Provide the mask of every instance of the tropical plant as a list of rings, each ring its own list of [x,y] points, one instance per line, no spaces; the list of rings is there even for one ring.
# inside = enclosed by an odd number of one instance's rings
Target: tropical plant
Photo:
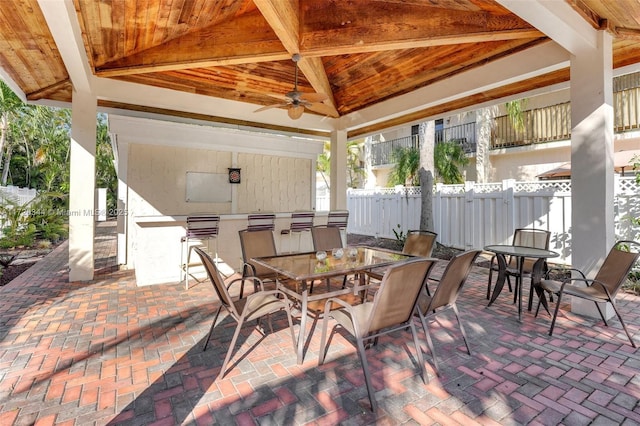
[[[323,153],[319,155],[316,165],[316,169],[320,174],[327,188],[331,188],[330,187],[328,176],[330,173],[330,142],[324,142]]]
[[[356,188],[360,186],[365,175],[365,171],[362,165],[361,158],[361,140],[347,142],[347,171],[349,182],[349,187]]]
[[[35,226],[28,224],[28,203],[20,204],[16,201],[6,197],[0,205],[0,218],[2,218],[2,238],[0,238],[0,249],[12,248],[22,246],[31,246],[35,240],[36,231]]]
[[[419,177],[418,172],[420,164],[420,153],[418,148],[414,147],[407,147],[405,148],[397,148],[392,151],[391,159],[394,164],[389,176],[388,182],[389,186],[404,185],[419,186]]]
[[[365,175],[365,171],[361,164],[360,145],[362,141],[356,140],[347,143],[347,174],[349,187],[355,188],[359,186]],[[330,155],[330,142],[325,142],[324,146],[323,153],[319,155],[317,160],[316,169],[320,174],[327,188],[330,188],[329,180],[331,160]]]
[[[434,166],[436,178],[446,184],[461,183],[465,180],[459,168],[466,166],[469,162],[463,149],[458,143],[451,141],[447,141],[441,143],[435,144],[434,153]],[[390,186],[401,185],[409,185],[416,186],[420,185],[419,173],[420,163],[420,153],[418,149],[414,147],[398,148],[392,152],[393,168],[389,176],[388,183]]]
[[[468,164],[469,160],[461,146],[457,143],[452,141],[446,141],[435,145],[434,152],[434,158],[436,178],[445,184],[454,184],[463,183],[464,179],[460,169]]]
[[[115,168],[113,150],[108,132],[107,119],[105,114],[98,114],[97,121],[97,134],[96,157],[96,188],[107,188],[107,211],[116,211],[117,205],[117,176]]]
[[[400,250],[403,248],[406,241],[408,235],[401,229],[401,225],[397,223],[397,229],[392,229],[393,232],[396,239],[396,249]]]
[[[507,112],[507,114],[511,122],[513,127],[516,132],[520,133],[525,130],[524,119],[524,113],[526,106],[527,102],[526,98],[516,100],[507,102],[505,105]]]

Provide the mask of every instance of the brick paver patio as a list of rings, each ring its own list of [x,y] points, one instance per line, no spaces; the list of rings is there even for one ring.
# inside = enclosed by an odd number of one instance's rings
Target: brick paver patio
[[[468,356],[452,315],[441,316],[430,324],[441,366],[440,378],[434,375],[430,354],[426,355],[430,382],[424,384],[420,378],[412,346],[405,335],[385,337],[367,352],[381,409],[371,414],[361,367],[354,347],[339,333],[335,335],[325,365],[318,367],[319,329],[312,336],[303,365],[297,365],[283,315],[274,319],[275,333],[264,336],[248,325],[239,339],[242,345],[231,360],[230,371],[224,379],[215,381],[235,324],[225,320],[205,353],[201,348],[217,306],[210,283],[202,282],[185,291],[181,283],[137,288],[133,272],[116,269],[114,224],[102,223],[96,236],[96,280],[85,283],[67,283],[68,246],[64,244],[0,291],[0,425],[40,425],[319,424],[541,424],[640,424],[640,351],[630,346],[617,320],[612,320],[610,326],[570,314],[560,316],[553,338],[547,335],[550,317],[545,313],[536,318],[526,311],[520,324],[510,294],[504,293],[491,308],[486,308],[486,269],[475,267],[458,303],[474,354]],[[640,297],[621,293],[618,304],[635,339],[640,344]]]

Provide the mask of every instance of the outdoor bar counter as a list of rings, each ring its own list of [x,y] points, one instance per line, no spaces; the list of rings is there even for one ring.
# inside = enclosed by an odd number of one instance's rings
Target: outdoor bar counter
[[[150,216],[133,216],[133,229],[130,234],[132,239],[128,245],[129,257],[128,266],[135,268],[136,280],[139,286],[179,282],[181,278],[181,253],[182,247],[181,238],[185,235],[187,215],[150,215]],[[239,271],[242,265],[242,257],[238,232],[247,227],[248,218],[248,214],[221,214],[217,246],[218,256],[221,260],[221,268],[224,272]],[[313,246],[309,231],[294,235],[289,240],[289,235],[281,235],[281,230],[290,228],[291,212],[276,212],[274,236],[279,253],[298,249],[298,241],[300,242],[299,251],[313,251]],[[316,212],[314,225],[326,224],[328,212]],[[216,241],[212,238],[210,244],[212,255],[216,249]],[[204,276],[204,271],[201,267],[194,269],[198,276]],[[194,252],[191,261],[197,260]]]

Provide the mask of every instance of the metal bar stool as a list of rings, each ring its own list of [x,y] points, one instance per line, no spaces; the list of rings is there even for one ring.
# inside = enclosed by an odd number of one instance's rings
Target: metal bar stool
[[[348,210],[334,210],[329,212],[327,222],[327,227],[339,227],[340,231],[344,231],[343,241],[343,245],[346,246],[346,230],[348,222],[349,212]]]
[[[275,228],[275,214],[271,213],[253,213],[248,215],[248,224],[247,229],[248,231],[265,230],[269,230],[273,231]]]
[[[301,237],[303,232],[310,232],[314,222],[315,212],[311,211],[304,211],[302,212],[293,212],[291,215],[291,220],[289,228],[281,230],[281,235],[288,235],[289,245],[289,252],[293,252],[292,247],[292,242],[291,240],[293,232],[298,234],[298,246],[297,251],[300,251]]]
[[[191,265],[190,258],[192,249],[197,246],[189,243],[196,242],[201,243],[206,240],[207,246],[207,252],[211,252],[210,247],[210,240],[215,239],[216,243],[214,260],[218,261],[217,239],[219,228],[220,216],[209,214],[199,214],[197,215],[191,215],[187,217],[186,235],[181,238],[182,247],[181,252],[181,270],[184,275],[185,287],[188,291],[189,285],[189,268]],[[185,244],[186,246],[186,262],[185,259]],[[193,278],[200,282],[194,276]]]

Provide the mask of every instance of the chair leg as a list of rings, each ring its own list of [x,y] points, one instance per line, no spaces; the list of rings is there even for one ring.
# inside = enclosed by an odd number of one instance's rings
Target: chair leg
[[[473,355],[472,354],[467,338],[466,333],[461,320],[460,319],[459,313],[456,305],[455,302],[452,306],[452,308],[456,317],[461,333],[469,355]]]
[[[217,379],[222,379],[225,374],[226,367],[231,357],[233,350],[241,329],[244,322],[244,318],[242,316],[238,321],[237,327],[236,328],[231,342],[227,352]]]
[[[486,296],[487,300],[490,300],[491,290],[492,279],[493,271],[493,267],[490,266],[489,271],[489,276],[487,286],[487,294]]]
[[[291,312],[291,307],[288,301],[285,301],[285,310],[291,334],[294,351],[296,348],[296,340],[294,332],[292,317]]]
[[[434,364],[436,375],[439,376],[439,368],[437,358],[435,354],[433,343],[427,327],[426,320],[423,314],[419,311],[419,316],[422,323],[423,328],[426,338],[428,348],[431,353]]]
[[[617,316],[629,340],[633,348],[637,347],[630,334],[616,306],[615,302],[614,302],[610,300],[610,301]]]
[[[608,326],[608,324],[602,311],[598,303],[596,302],[593,303],[596,305],[596,309],[597,309],[599,313],[601,318],[606,326]]]
[[[549,331],[549,336],[552,336],[553,331],[557,317],[559,310],[562,294],[563,293],[558,293],[557,301]]]
[[[219,315],[223,306],[221,305],[218,309],[216,313],[212,324],[209,332],[206,339],[203,347],[203,351],[205,351],[212,334],[217,321]]]
[[[423,356],[421,347],[420,346],[416,330],[413,321],[410,321],[410,326],[416,350],[416,354],[418,362],[420,367],[421,375],[424,384],[427,382]]]
[[[325,315],[323,319],[321,336],[321,340],[319,354],[319,359],[318,363],[321,365],[323,364],[325,359],[326,355],[327,348],[325,347],[327,343],[327,335],[328,321],[329,317]]]
[[[372,410],[375,413],[377,410],[377,406],[375,398],[375,391],[372,385],[364,346],[362,339],[360,337],[356,337],[357,343],[358,353],[360,357],[365,378],[365,382]]]

